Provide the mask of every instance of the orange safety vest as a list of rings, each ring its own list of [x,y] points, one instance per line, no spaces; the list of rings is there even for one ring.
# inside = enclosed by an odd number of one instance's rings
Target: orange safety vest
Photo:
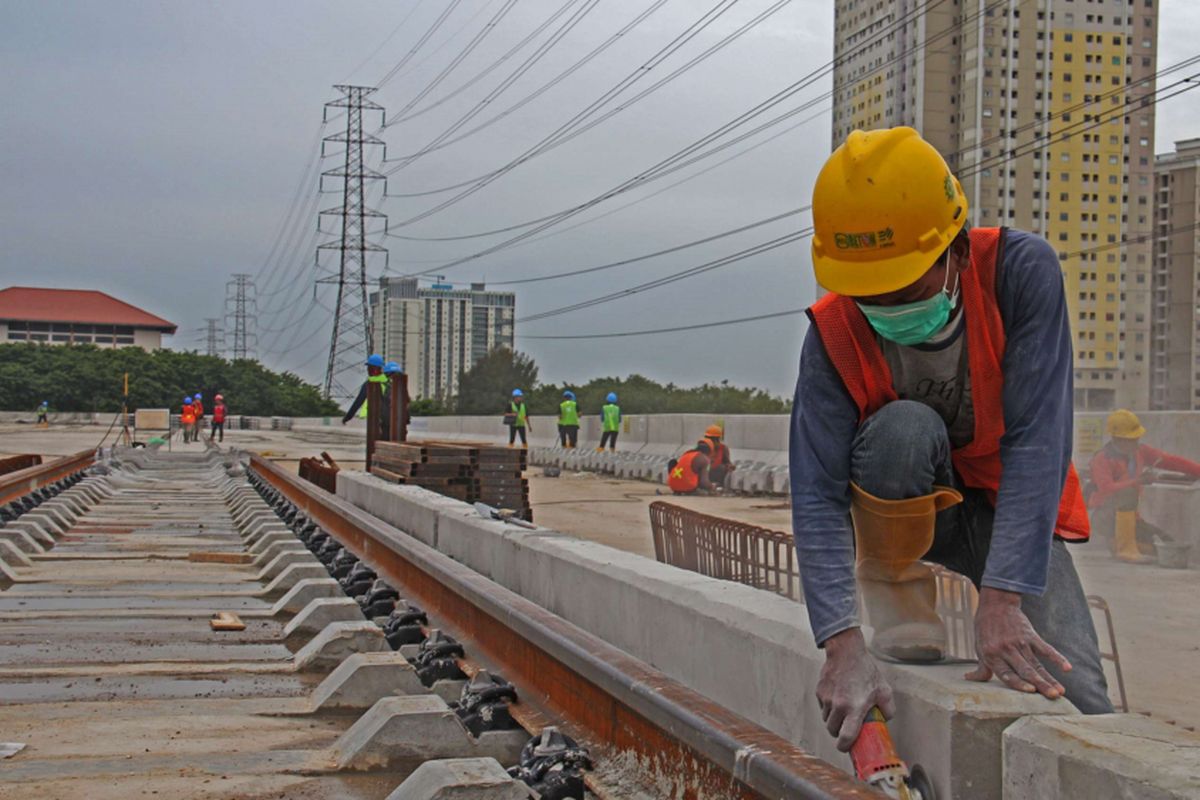
[[[952,451],[953,466],[966,486],[985,490],[994,506],[1001,480],[1000,440],[1004,433],[1002,363],[1006,339],[995,291],[997,264],[1003,247],[1002,228],[977,228],[970,231],[971,268],[959,274],[964,309],[975,431],[972,441]],[[808,310],[827,353],[859,411],[860,424],[886,404],[898,399],[889,367],[870,324],[851,298],[829,293]],[[1077,472],[1072,464],[1068,467],[1054,532],[1062,539],[1078,542],[1088,541],[1090,526]]]
[[[717,467],[723,465],[726,461],[726,456],[729,452],[727,447],[722,443],[710,437],[705,437],[709,444],[712,451],[710,457],[710,467]]]
[[[676,464],[670,471],[668,475],[668,486],[673,492],[682,493],[689,493],[696,490],[699,485],[699,476],[693,468],[693,462],[700,453],[696,449],[685,453],[679,458]]]
[[[181,414],[181,422],[184,424],[191,424],[195,422],[195,417],[193,405],[184,405]]]

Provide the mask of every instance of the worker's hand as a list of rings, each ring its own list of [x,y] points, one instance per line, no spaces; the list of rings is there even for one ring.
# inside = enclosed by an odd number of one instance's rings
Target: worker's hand
[[[1068,660],[1038,635],[1020,607],[1021,594],[983,586],[975,619],[976,647],[979,663],[977,668],[965,676],[970,681],[987,682],[994,675],[1011,688],[1026,693],[1038,692],[1048,699],[1056,699],[1064,694],[1064,687],[1049,674],[1042,661],[1049,662],[1064,672],[1072,669]]]
[[[1139,476],[1139,483],[1144,486],[1154,484],[1157,476],[1155,472],[1151,467],[1143,470]]]
[[[883,677],[876,662],[868,652],[860,628],[850,628],[831,637],[824,643],[826,658],[817,686],[817,695],[823,718],[830,735],[837,737],[837,748],[846,753],[857,739],[864,719],[874,706],[878,706],[886,719],[890,719],[895,712],[892,690]]]

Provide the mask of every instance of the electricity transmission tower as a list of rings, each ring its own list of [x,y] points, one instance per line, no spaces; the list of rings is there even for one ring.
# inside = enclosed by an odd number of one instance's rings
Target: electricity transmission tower
[[[376,90],[371,87],[336,85],[343,96],[326,104],[323,115],[328,119],[330,108],[345,110],[345,129],[325,138],[321,148],[323,157],[326,143],[335,142],[344,146],[343,165],[322,173],[321,188],[323,192],[325,178],[341,178],[342,205],[319,211],[320,217],[331,216],[340,219],[340,235],[318,246],[316,257],[319,267],[321,251],[336,251],[339,255],[337,274],[317,281],[337,285],[337,297],[324,388],[325,398],[346,399],[354,397],[362,378],[363,363],[372,349],[373,336],[367,289],[367,253],[383,251],[386,265],[387,249],[367,241],[367,220],[383,218],[386,231],[386,215],[365,205],[365,192],[368,181],[387,180],[383,174],[364,166],[364,145],[384,146],[384,141],[363,131],[363,111],[380,111],[382,125],[383,107],[366,98]]]
[[[257,343],[255,286],[248,273],[235,273],[230,281],[226,283],[225,318],[226,347],[232,359],[256,358],[255,350]]]
[[[223,330],[218,326],[221,321],[219,318],[206,318],[206,354],[209,356],[219,356],[221,353],[219,342],[223,335]]]

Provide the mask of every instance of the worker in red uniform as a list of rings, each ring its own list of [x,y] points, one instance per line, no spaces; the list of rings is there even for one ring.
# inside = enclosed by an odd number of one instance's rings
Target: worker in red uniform
[[[1138,508],[1143,487],[1154,482],[1156,470],[1178,472],[1196,479],[1200,477],[1200,463],[1161,451],[1140,442],[1146,431],[1133,411],[1119,409],[1108,417],[1105,430],[1111,439],[1093,457],[1090,464],[1091,481],[1094,487],[1088,502],[1094,530],[1101,536],[1110,537],[1112,553],[1117,559],[1132,563],[1144,563],[1154,560],[1157,540],[1172,542],[1174,537],[1140,517]]]
[[[215,403],[212,414],[212,425],[210,438],[216,440],[219,432],[219,441],[223,443],[224,426],[227,413],[227,408],[222,394],[216,394],[214,400]]]
[[[713,492],[715,488],[709,474],[710,466],[711,446],[707,440],[700,440],[693,449],[686,452],[678,459],[668,463],[668,476],[667,483],[672,492],[679,495],[694,494],[698,491]]]
[[[716,424],[709,426],[705,432],[705,440],[709,443],[711,451],[710,459],[709,478],[714,485],[723,487],[729,474],[737,468],[732,461],[729,448],[723,441],[723,426]]]

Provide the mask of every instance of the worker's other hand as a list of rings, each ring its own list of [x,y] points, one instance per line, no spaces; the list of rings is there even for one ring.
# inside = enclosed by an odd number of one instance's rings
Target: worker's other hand
[[[1139,476],[1139,483],[1143,485],[1150,485],[1155,483],[1156,475],[1154,470],[1150,468],[1146,468]]]
[[[818,681],[816,693],[828,732],[837,739],[837,748],[847,753],[858,737],[863,721],[872,708],[878,706],[886,719],[890,719],[895,713],[892,691],[867,649],[860,628],[850,628],[831,637],[824,643],[826,659]]]
[[[1069,661],[1039,636],[1020,607],[1021,594],[983,586],[975,619],[976,646],[979,663],[977,668],[965,676],[970,681],[987,682],[994,675],[1012,689],[1028,693],[1038,692],[1048,699],[1056,699],[1064,694],[1064,687],[1049,674],[1043,662],[1051,663],[1063,672],[1072,670]]]

